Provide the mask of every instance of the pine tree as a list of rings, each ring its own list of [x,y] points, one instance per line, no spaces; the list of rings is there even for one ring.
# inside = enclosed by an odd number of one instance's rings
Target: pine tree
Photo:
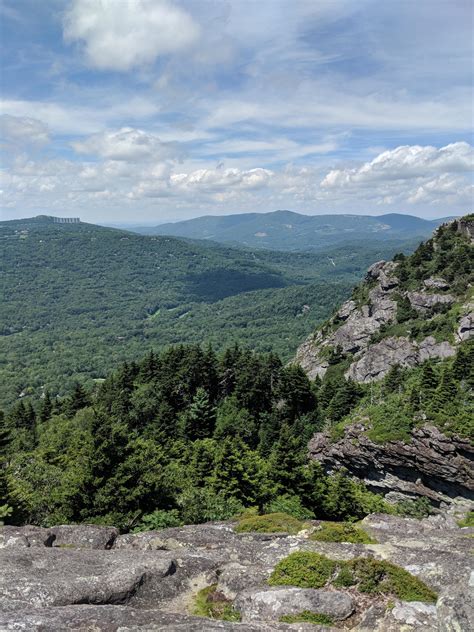
[[[180,420],[181,432],[183,438],[193,441],[197,439],[201,439],[212,436],[215,422],[215,411],[210,402],[208,393],[201,387],[199,387],[190,405],[183,413]]]
[[[398,392],[399,391],[403,381],[403,377],[400,365],[396,364],[389,371],[385,379],[385,387],[388,393]]]
[[[44,393],[44,397],[41,404],[39,414],[39,420],[42,422],[48,421],[51,418],[53,410],[53,403],[51,399],[49,391],[48,390]]]
[[[432,396],[438,385],[438,378],[432,366],[429,362],[425,362],[422,366],[421,384],[420,385],[421,392],[420,394],[422,402],[427,402]]]

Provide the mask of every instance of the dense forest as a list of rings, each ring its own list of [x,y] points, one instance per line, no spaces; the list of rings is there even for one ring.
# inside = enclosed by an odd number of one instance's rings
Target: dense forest
[[[177,343],[212,344],[216,350],[222,350],[236,342],[260,352],[275,351],[285,360],[290,359],[302,338],[328,315],[349,294],[351,286],[360,279],[370,262],[394,253],[401,244],[389,242],[370,248],[359,244],[318,254],[265,252],[232,249],[215,244],[160,237],[147,237],[87,224],[57,224],[45,216],[34,219],[0,222],[0,261],[3,300],[0,304],[0,380],[2,384],[0,406],[10,405],[21,395],[39,395],[46,390],[64,396],[77,380],[91,388],[94,380],[103,379],[119,362],[137,360],[150,348],[158,350]]]
[[[306,444],[315,430],[332,427],[336,438],[341,424],[366,407],[374,419],[373,438],[380,441],[401,438],[408,440],[412,426],[430,418],[447,430],[468,434],[472,433],[474,345],[467,343],[460,346],[454,359],[408,371],[393,370],[378,386],[362,386],[346,380],[337,360],[323,379],[311,383],[299,366],[284,366],[275,354],[255,354],[235,346],[218,355],[212,349],[180,345],[158,354],[151,352],[139,363],[126,363],[90,392],[78,383],[68,396],[58,399],[48,393],[39,401],[18,402],[1,420],[0,441],[2,510],[11,522],[48,525],[72,522],[92,522],[114,524],[125,530],[153,528],[229,518],[250,507],[263,512],[284,512],[299,518],[357,519],[373,511],[401,512],[416,515],[427,510],[426,504],[408,501],[396,508],[341,473],[327,477],[316,463],[307,462]]]

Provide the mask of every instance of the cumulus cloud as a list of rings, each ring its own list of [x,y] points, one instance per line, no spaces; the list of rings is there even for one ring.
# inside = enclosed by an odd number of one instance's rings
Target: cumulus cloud
[[[243,189],[257,189],[266,186],[273,175],[273,172],[267,169],[257,168],[245,171],[236,168],[218,169],[200,169],[187,174],[185,173],[180,173],[172,175],[170,179],[171,183],[181,189],[188,189],[192,190],[197,189],[212,191],[230,187],[237,187]]]
[[[370,162],[366,162],[361,167],[331,170],[321,182],[321,188],[329,190],[356,188],[363,186],[371,186],[377,182],[407,180],[432,176],[434,174],[460,172],[467,172],[473,170],[474,162],[474,150],[467,142],[457,142],[438,149],[431,146],[401,146],[389,151],[383,152]]]
[[[44,123],[38,119],[26,117],[21,117],[4,114],[0,116],[0,131],[4,140],[13,144],[33,144],[40,145],[49,142],[49,133],[48,129]]]
[[[67,42],[78,41],[82,43],[88,63],[92,66],[104,70],[127,71],[140,65],[152,63],[159,56],[186,50],[198,39],[200,29],[189,13],[165,0],[91,0],[75,0],[64,18],[64,37]]]
[[[172,158],[178,157],[181,152],[177,143],[162,143],[159,138],[152,134],[133,128],[126,127],[118,130],[95,134],[84,140],[73,142],[72,147],[79,153],[96,155],[109,160],[120,161],[140,161],[153,158],[157,159]]]

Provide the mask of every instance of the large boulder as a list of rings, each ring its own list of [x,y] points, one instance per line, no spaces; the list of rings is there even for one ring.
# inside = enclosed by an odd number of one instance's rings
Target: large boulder
[[[32,547],[51,547],[55,539],[55,536],[50,529],[29,525],[18,527],[6,525],[8,526],[0,526],[0,549],[4,548],[17,547],[25,548]]]
[[[349,594],[337,591],[320,590],[291,587],[276,587],[257,590],[247,590],[238,594],[234,604],[235,609],[240,612],[244,622],[261,621],[278,621],[283,615],[292,614],[298,614],[304,611],[311,611],[329,616],[335,620],[344,620],[352,614],[355,608],[354,600]]]
[[[351,364],[345,376],[359,383],[365,383],[382,379],[389,371],[393,366],[398,365],[402,367],[412,367],[416,365],[418,361],[418,350],[415,344],[406,338],[402,337],[388,337],[376,344],[371,345],[361,357]]]

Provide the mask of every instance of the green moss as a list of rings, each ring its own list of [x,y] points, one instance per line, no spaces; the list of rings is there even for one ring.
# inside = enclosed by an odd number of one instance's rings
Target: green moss
[[[332,625],[334,621],[331,616],[306,610],[298,614],[290,615],[285,615],[280,618],[280,622],[289,623],[309,623],[321,625]]]
[[[337,567],[337,563],[323,555],[313,552],[294,552],[279,562],[272,573],[269,579],[269,585],[288,585],[306,588],[320,588],[326,585],[331,578]]]
[[[311,537],[312,540],[327,542],[343,542],[359,544],[372,544],[377,543],[360,527],[352,523],[342,522],[344,523],[329,522],[325,522],[320,525],[320,529],[314,533]]]
[[[474,527],[474,511],[470,511],[462,520],[458,521],[458,525],[461,527]]]
[[[269,585],[288,585],[306,588],[321,588],[329,583],[336,587],[345,587],[354,586],[360,593],[379,594],[395,597],[404,601],[436,602],[437,597],[436,593],[420,580],[412,575],[407,571],[387,561],[382,561],[369,558],[358,558],[348,561],[336,561],[314,552],[295,552],[278,563],[269,579]]]
[[[283,532],[291,534],[296,534],[304,528],[304,522],[282,512],[256,516],[245,516],[240,519],[235,529],[238,532],[253,532],[272,533]]]
[[[372,594],[381,594],[392,595],[404,601],[412,601],[435,602],[437,598],[436,593],[420,580],[412,575],[407,571],[389,562],[377,560],[370,558],[358,558],[344,563],[346,570],[346,583],[350,573],[352,577],[352,585],[355,585],[360,592]]]
[[[232,602],[226,599],[222,594],[217,591],[217,585],[215,584],[203,589],[198,592],[195,598],[194,606],[192,610],[192,614],[203,617],[228,621],[240,621],[240,614],[232,607]]]

